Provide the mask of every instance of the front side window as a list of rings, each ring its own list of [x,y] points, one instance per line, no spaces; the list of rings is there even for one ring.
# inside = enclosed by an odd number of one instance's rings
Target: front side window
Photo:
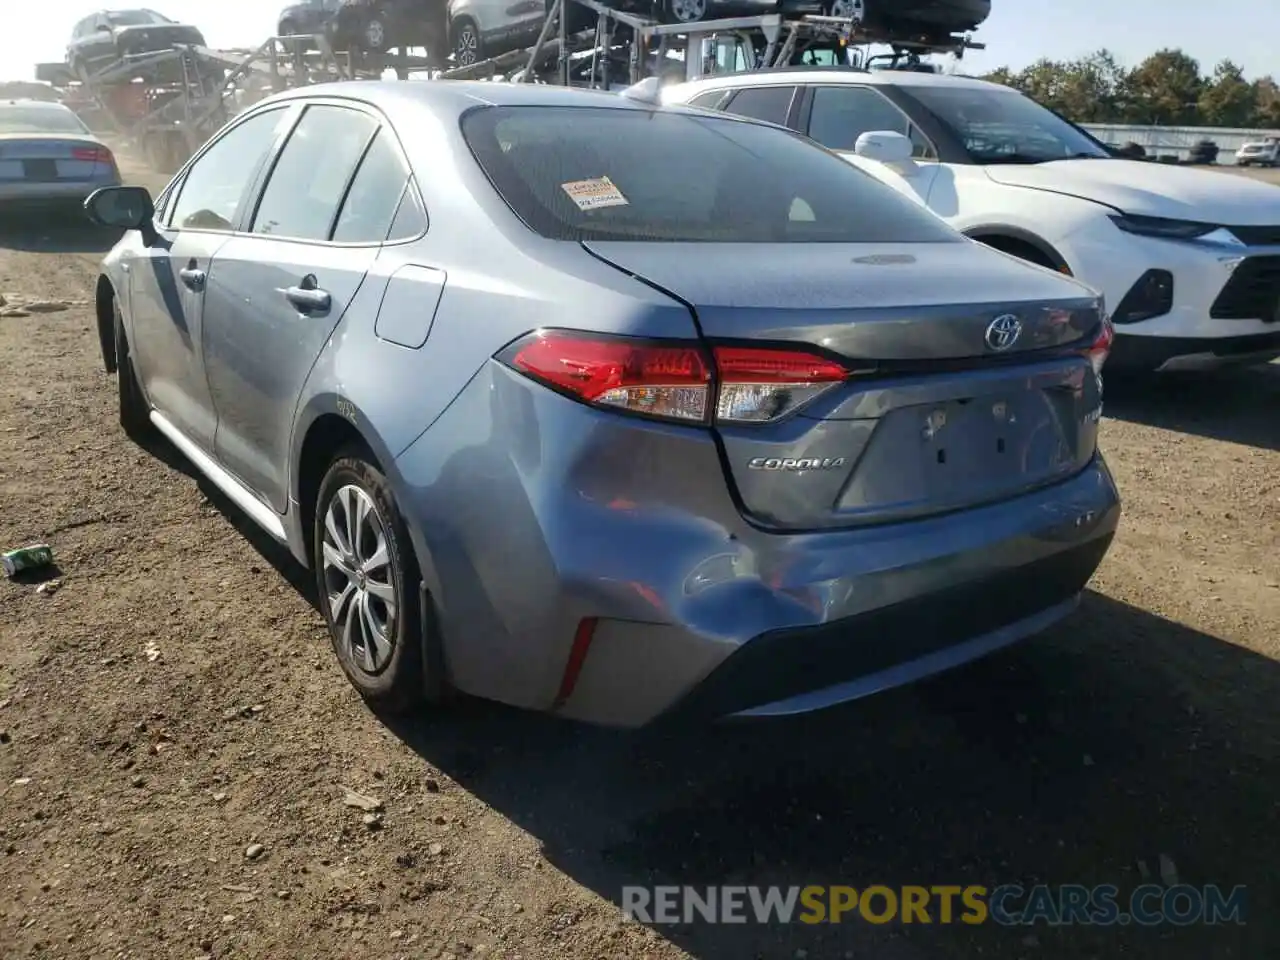
[[[728,113],[778,124],[785,125],[795,88],[790,86],[777,86],[775,87],[755,87],[743,89],[732,96],[727,106],[723,108]]]
[[[868,87],[843,85],[839,86],[818,86],[813,89],[812,104],[809,123],[809,137],[832,150],[853,151],[860,134],[875,131],[896,132],[912,138],[914,158],[931,159],[937,157],[931,145],[900,110],[880,93]]]
[[[287,111],[282,107],[259,113],[230,129],[205,152],[189,169],[174,207],[170,225],[177,228],[227,231],[233,229],[235,215],[263,160],[274,144],[277,128]]]
[[[995,87],[925,85],[917,86],[904,85],[901,89],[927,109],[961,141],[973,162],[981,164],[1000,163],[1036,163],[1072,158],[1109,158],[1107,151],[1085,133],[1029,98],[1007,88]]]
[[[823,242],[943,242],[961,239],[941,221],[890,187],[795,133],[721,116],[615,108],[536,106],[477,107],[463,117],[462,132],[477,160],[510,208],[534,231],[554,239],[756,243]]]
[[[269,177],[250,229],[253,233],[307,240],[327,240],[348,183],[378,125],[377,121],[366,113],[344,107],[325,105],[313,105],[308,107],[287,141]]]

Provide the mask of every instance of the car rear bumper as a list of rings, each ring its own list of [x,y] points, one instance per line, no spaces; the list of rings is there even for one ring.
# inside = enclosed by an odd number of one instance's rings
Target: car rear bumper
[[[464,692],[588,721],[633,728],[665,716],[792,712],[826,706],[935,673],[1038,631],[1068,612],[1106,551],[1120,518],[1119,496],[1101,455],[1066,482],[999,503],[904,523],[826,532],[767,534],[744,521],[725,481],[719,452],[706,433],[588,409],[490,364],[432,427],[396,459],[392,475],[426,584],[438,603],[448,679]]]
[[[567,717],[625,726],[686,720],[787,715],[823,709],[932,676],[1039,633],[1070,613],[1111,545],[1120,507],[1100,462],[1053,494],[946,519],[956,527],[1017,514],[1023,519],[1020,532],[983,538],[958,549],[940,531],[930,550],[922,544],[909,561],[887,570],[852,540],[796,545],[811,579],[775,589],[778,604],[807,593],[832,599],[861,593],[863,610],[846,616],[812,617],[813,609],[792,612],[795,625],[764,630],[731,645],[688,624],[681,628],[661,627],[648,639],[634,624],[598,626],[571,694],[557,710]],[[720,619],[745,621],[735,607],[745,599],[725,591]],[[1088,488],[1090,507],[1077,499],[1064,522],[1061,507]],[[1053,521],[1027,522],[1035,511]]]

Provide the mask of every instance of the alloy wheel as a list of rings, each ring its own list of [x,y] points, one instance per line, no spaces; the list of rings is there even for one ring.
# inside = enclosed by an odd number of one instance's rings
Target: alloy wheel
[[[394,651],[398,605],[384,523],[370,495],[352,483],[337,489],[326,508],[322,546],[324,579],[330,615],[351,663],[371,675],[387,666]]]
[[[864,18],[864,0],[834,0],[830,9],[830,16],[842,19],[848,19],[860,23]]]
[[[669,0],[669,9],[674,20],[681,23],[691,23],[700,21],[705,17],[707,10],[707,0]]]
[[[455,58],[457,65],[464,66],[476,63],[478,59],[478,37],[473,27],[467,24],[458,32],[455,42]]]

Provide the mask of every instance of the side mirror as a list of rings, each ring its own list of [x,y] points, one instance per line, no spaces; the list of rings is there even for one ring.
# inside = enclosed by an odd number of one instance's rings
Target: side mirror
[[[860,135],[855,143],[854,152],[856,156],[894,166],[903,176],[909,176],[915,173],[917,167],[912,158],[914,146],[908,137],[900,133],[888,131],[868,131]]]
[[[100,24],[96,27],[96,32],[102,32],[111,33],[113,28],[108,24],[104,23]]]
[[[84,209],[90,221],[100,226],[118,229],[143,231],[144,242],[152,243],[156,236],[153,221],[155,211],[151,196],[145,188],[137,186],[117,186],[100,188],[91,193],[84,203]]]

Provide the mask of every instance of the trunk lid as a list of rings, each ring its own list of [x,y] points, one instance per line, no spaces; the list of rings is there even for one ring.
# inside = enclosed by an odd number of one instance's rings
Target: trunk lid
[[[101,180],[111,172],[112,162],[111,154],[101,142],[88,135],[10,134],[0,136],[0,182],[72,182]]]
[[[1065,478],[1085,467],[1095,452],[1102,386],[1084,352],[1101,322],[1096,296],[1078,282],[966,241],[945,244],[859,245],[678,244],[589,242],[583,245],[597,257],[689,303],[707,340],[806,348],[838,357],[859,372],[823,393],[797,413],[772,423],[717,425],[729,475],[747,513],[766,525],[782,529],[815,529],[905,520],[1000,500]],[[1019,335],[995,350],[988,335],[997,319],[1015,317]]]

